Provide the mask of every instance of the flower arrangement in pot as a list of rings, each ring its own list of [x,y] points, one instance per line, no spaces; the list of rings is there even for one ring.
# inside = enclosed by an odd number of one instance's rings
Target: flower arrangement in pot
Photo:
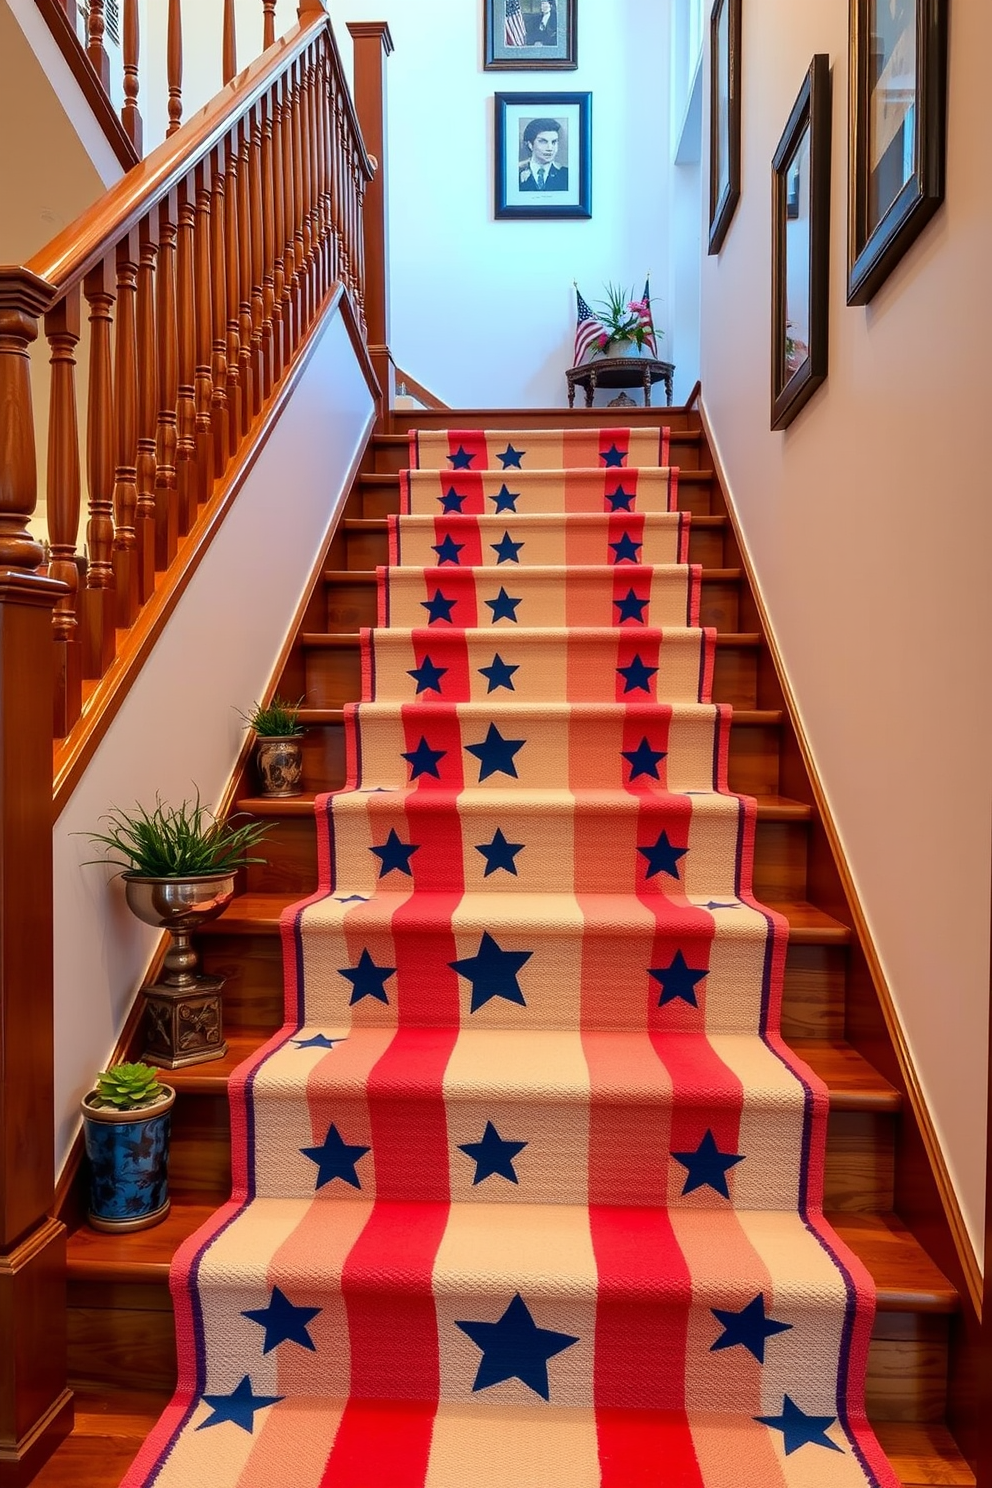
[[[657,354],[657,336],[662,333],[656,331],[653,323],[649,285],[646,281],[643,297],[639,300],[634,298],[634,290],[610,283],[605,286],[606,299],[597,303],[597,318],[603,334],[592,342],[592,354],[610,357],[625,357]]]
[[[256,735],[255,761],[262,796],[272,798],[293,797],[302,794],[302,739],[304,731],[299,725],[298,720],[302,699],[293,704],[277,696],[265,705],[254,703],[250,711],[239,714]]]
[[[170,931],[173,942],[165,956],[165,979],[145,989],[145,1060],[170,1069],[223,1057],[227,1049],[222,1037],[220,994],[222,979],[197,974],[198,956],[189,939],[195,931],[224,911],[234,895],[236,870],[264,860],[250,853],[266,834],[267,824],[255,821],[219,820],[201,803],[198,791],[194,800],[171,806],[158,799],[152,812],[137,804],[131,813],[115,808],[104,818],[108,831],[89,834],[92,841],[109,849],[104,860],[121,868],[128,908],[145,924]]]
[[[163,1220],[171,1207],[167,1192],[171,1113],[175,1098],[175,1089],[159,1081],[157,1071],[143,1063],[120,1063],[98,1073],[96,1086],[82,1098],[86,1155],[89,1161],[89,1225],[101,1231],[118,1232],[145,1229]]]

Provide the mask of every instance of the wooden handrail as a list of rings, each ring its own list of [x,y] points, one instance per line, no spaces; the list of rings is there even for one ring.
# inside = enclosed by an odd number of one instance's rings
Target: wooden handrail
[[[407,393],[415,398],[426,408],[440,411],[451,407],[426,388],[410,374],[394,363],[396,383],[398,387],[404,387]]]

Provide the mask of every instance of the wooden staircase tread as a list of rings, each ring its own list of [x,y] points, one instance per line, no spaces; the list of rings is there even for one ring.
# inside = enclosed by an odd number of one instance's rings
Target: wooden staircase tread
[[[873,1427],[904,1488],[974,1488],[976,1481],[974,1473],[961,1454],[947,1427],[942,1424],[918,1422],[874,1422]]]
[[[227,1090],[230,1075],[242,1063],[258,1050],[277,1030],[262,1028],[239,1027],[224,1029],[228,1053],[221,1059],[172,1071],[163,1071],[162,1078],[181,1095],[214,1095]]]
[[[624,417],[630,419],[631,425],[646,423],[664,426],[667,405],[663,407],[636,408],[625,411]],[[555,420],[575,421],[579,414],[585,420],[590,413],[609,413],[607,410],[567,409],[527,410],[528,415],[546,416]],[[448,427],[469,427],[464,422],[457,424],[451,421],[458,415],[464,420],[469,415],[477,419],[484,416],[490,421],[485,427],[510,427],[510,424],[500,426],[493,424],[493,411],[473,409],[469,410],[445,410],[445,416],[449,420]],[[373,433],[371,444],[387,447],[409,445],[409,432]],[[671,428],[672,440],[701,443],[703,438],[701,429],[683,429]],[[421,411],[400,411],[402,418],[411,420],[411,426],[416,427],[414,421],[421,418]],[[689,411],[684,408],[674,408],[675,413],[684,414]],[[425,416],[435,416],[438,411],[424,410]]]
[[[317,792],[305,792],[292,797],[241,797],[236,802],[234,810],[268,818],[305,818],[313,815]],[[804,822],[812,819],[814,809],[808,804],[775,794],[755,794],[758,820],[778,822]],[[329,723],[343,721],[343,710],[318,710],[324,715],[320,721]],[[305,718],[301,710],[300,719]]]
[[[348,632],[308,632],[300,634],[300,642],[304,649],[332,649],[358,645],[360,637],[360,632],[350,631]],[[758,649],[762,644],[762,635],[757,632],[743,632],[717,631],[715,637],[716,646],[723,648]],[[345,578],[353,577],[351,571],[342,571]]]
[[[375,533],[373,532],[385,533],[388,528],[388,517],[368,518],[346,517],[341,524],[344,530],[349,531]],[[693,529],[705,528],[719,530],[727,527],[728,519],[721,515],[699,515],[691,514],[691,525]]]
[[[322,577],[326,583],[342,583],[347,582],[372,586],[378,582],[378,569],[337,569],[329,568],[324,570]],[[743,578],[743,570],[739,568],[726,568],[702,566],[702,583],[723,583],[740,582]],[[380,565],[385,568],[390,565]]]
[[[385,488],[398,486],[399,472],[368,472],[358,475],[358,485],[364,488]],[[687,484],[700,485],[711,483],[715,478],[713,469],[687,469],[672,465],[679,470],[678,481],[680,487]],[[435,471],[437,475],[450,474],[452,472]]]
[[[956,1291],[897,1217],[891,1214],[853,1214],[845,1211],[826,1215],[828,1221],[865,1266],[876,1285],[879,1310],[947,1314],[957,1312],[959,1300]],[[177,1247],[214,1214],[222,1199],[177,1193],[167,1218],[155,1228],[126,1235],[102,1234],[83,1225],[68,1236],[68,1275],[70,1282],[165,1283],[170,1264]]]
[[[830,1110],[835,1111],[852,1111],[899,1112],[902,1102],[901,1093],[848,1043],[835,1040],[799,1040],[790,1038],[786,1041],[791,1050],[807,1063],[826,1085],[830,1095]]]

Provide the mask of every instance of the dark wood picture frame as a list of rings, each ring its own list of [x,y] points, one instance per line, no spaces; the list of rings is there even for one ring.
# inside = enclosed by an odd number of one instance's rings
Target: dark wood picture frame
[[[831,135],[831,79],[828,55],[816,54],[811,63],[772,162],[772,318],[771,351],[771,429],[782,429],[789,425],[827,376],[828,358]],[[788,248],[790,236],[803,232],[802,198],[807,202],[808,239],[808,337],[805,354],[796,366],[790,366],[788,303]],[[795,217],[789,215],[790,178],[798,155],[805,161],[809,176],[805,191],[800,188]],[[807,247],[793,236],[796,247]],[[800,265],[807,262],[800,252]]]
[[[591,121],[592,97],[591,92],[535,93],[497,93],[494,97],[494,214],[496,219],[539,220],[589,219],[592,214],[592,144]],[[525,163],[522,157],[521,124],[542,119],[561,121],[563,149],[554,162],[567,171],[567,185],[563,188],[557,184],[540,191],[525,183]]]
[[[916,32],[913,169],[874,227],[870,225],[872,92],[878,80],[879,57],[873,43],[872,19],[878,4],[888,0],[850,0],[850,104],[848,242],[848,305],[868,303],[940,206],[945,194],[948,25],[947,0],[913,0],[916,10]]]
[[[741,52],[742,0],[714,0],[710,17],[709,114],[709,256],[719,253],[741,195]],[[721,185],[720,160],[723,151],[727,162],[726,181]],[[721,27],[725,16],[726,20],[726,36],[721,38]],[[722,81],[725,70],[727,90],[725,99]]]
[[[578,0],[551,0],[555,12],[556,44],[552,47],[538,43],[512,46],[506,42],[506,0],[483,0],[484,22],[484,69],[497,71],[574,70],[577,66],[577,14]],[[525,35],[534,29],[527,23],[535,18],[529,8],[537,0],[518,0],[522,7],[522,21]],[[564,27],[564,35],[559,34]]]

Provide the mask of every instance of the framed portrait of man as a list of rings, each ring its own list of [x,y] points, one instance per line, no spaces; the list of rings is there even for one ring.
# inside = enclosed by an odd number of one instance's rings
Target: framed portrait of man
[[[577,67],[576,0],[483,0],[484,10],[485,70],[569,70]]]
[[[495,159],[494,212],[496,219],[541,217],[550,219],[587,218],[591,217],[591,93],[503,93],[495,95]]]

